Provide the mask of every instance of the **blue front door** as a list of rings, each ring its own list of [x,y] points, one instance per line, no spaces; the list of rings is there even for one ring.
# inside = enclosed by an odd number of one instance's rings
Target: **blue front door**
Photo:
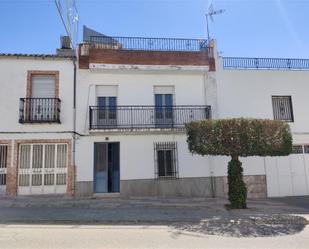
[[[119,184],[120,186],[120,177],[119,154],[119,143],[95,143],[94,148],[94,192],[97,193],[120,192]]]

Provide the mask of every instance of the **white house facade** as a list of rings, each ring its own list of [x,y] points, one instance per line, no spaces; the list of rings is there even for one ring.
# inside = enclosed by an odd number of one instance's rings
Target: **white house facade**
[[[1,102],[0,109],[1,116],[0,129],[0,192],[10,195],[55,194],[73,194],[74,170],[72,164],[72,146],[73,114],[72,110],[73,68],[71,59],[65,56],[51,55],[5,54],[0,54],[0,61],[1,75],[0,84],[2,88],[0,95]]]
[[[218,157],[193,155],[189,152],[186,140],[185,124],[194,120],[240,117],[279,119],[290,123],[294,141],[293,154],[287,157],[258,157],[242,158],[245,180],[248,190],[248,196],[253,198],[264,197],[302,195],[309,195],[309,118],[306,114],[309,67],[309,60],[230,58],[217,57],[216,41],[187,39],[108,37],[86,28],[83,42],[79,45],[77,61],[76,82],[74,75],[73,57],[62,54],[45,56],[0,54],[1,84],[4,90],[0,92],[0,112],[3,119],[0,124],[0,193],[11,195],[64,194],[75,196],[177,196],[196,197],[227,196],[227,167],[228,157]]]

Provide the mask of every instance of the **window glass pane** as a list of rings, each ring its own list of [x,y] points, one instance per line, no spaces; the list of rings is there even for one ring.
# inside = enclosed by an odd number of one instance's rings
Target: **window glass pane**
[[[67,145],[63,144],[59,144],[57,147],[57,168],[66,168],[67,154]]]
[[[112,119],[116,119],[116,109],[117,105],[116,101],[116,97],[109,97],[109,104],[108,102],[109,108],[109,118]]]
[[[30,159],[31,145],[20,145],[20,159],[19,168],[22,169],[29,169],[30,167]]]
[[[45,148],[45,168],[54,168],[55,166],[55,145],[46,145]]]
[[[164,151],[162,150],[158,150],[160,151],[157,151],[158,169],[158,175],[161,176],[166,176],[165,173],[165,158]]]
[[[175,178],[178,177],[177,153],[177,147],[175,142],[158,142],[160,143],[155,143],[155,157],[156,169],[157,177],[167,177],[171,178],[171,177]]]
[[[273,96],[272,98],[274,115],[274,119],[277,120],[290,121],[292,122],[293,121],[292,104],[291,96]]]
[[[0,168],[7,168],[7,146],[4,146],[0,145]]]
[[[42,166],[43,160],[43,145],[33,145],[33,153],[32,164],[32,168],[42,168],[43,164]]]
[[[165,153],[165,158],[166,174],[168,176],[172,176],[174,175],[173,164],[173,154],[172,150],[166,150]]]

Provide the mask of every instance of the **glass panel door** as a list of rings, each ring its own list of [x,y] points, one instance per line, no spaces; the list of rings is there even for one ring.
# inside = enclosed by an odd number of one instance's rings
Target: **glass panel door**
[[[97,193],[104,193],[108,192],[108,144],[106,143],[95,143],[94,148],[94,192]]]
[[[117,125],[117,98],[115,97],[98,97],[97,103],[98,103],[98,124],[99,128],[100,126],[113,127]]]
[[[94,193],[103,193],[120,192],[120,175],[119,152],[119,143],[95,143],[94,154]]]
[[[173,95],[171,94],[155,94],[155,122],[157,127],[168,128],[173,126]]]

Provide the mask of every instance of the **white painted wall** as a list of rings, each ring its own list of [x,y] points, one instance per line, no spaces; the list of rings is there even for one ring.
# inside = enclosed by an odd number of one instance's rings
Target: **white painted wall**
[[[120,168],[121,180],[130,179],[151,179],[155,178],[154,153],[154,142],[176,141],[178,148],[179,177],[201,177],[210,175],[209,158],[198,156],[192,156],[187,147],[186,138],[185,133],[179,134],[152,134],[138,133],[125,135],[120,132],[115,135],[96,133],[89,134],[89,105],[96,105],[96,87],[101,85],[112,86],[117,86],[117,105],[154,105],[154,86],[173,86],[174,90],[174,105],[210,105],[215,106],[216,102],[216,90],[214,82],[214,75],[208,75],[202,71],[194,71],[152,70],[148,68],[147,70],[107,70],[103,69],[89,70],[78,70],[77,111],[77,118],[78,122],[77,127],[78,132],[85,135],[77,140],[77,181],[93,181],[93,168],[94,142],[106,142],[104,137],[109,137],[109,142],[120,142]]]
[[[72,61],[64,59],[50,59],[14,57],[4,57],[0,56],[0,84],[1,88],[0,95],[1,102],[0,109],[1,117],[0,128],[0,132],[33,132],[72,131],[73,124],[72,120],[73,114],[72,108],[73,104],[73,66]],[[59,93],[59,97],[61,100],[61,124],[19,124],[19,98],[26,98],[27,76],[27,70],[59,71],[59,82],[60,86]]]
[[[77,105],[77,117],[78,121],[77,128],[80,133],[88,133],[89,129],[89,106],[96,105],[96,97],[95,88],[99,85],[114,85],[118,86],[117,92],[118,96],[117,103],[119,105],[154,105],[154,86],[174,86],[175,92],[174,100],[176,105],[210,105],[214,106],[213,111],[215,113],[216,92],[209,80],[204,72],[192,72],[154,71],[124,70],[97,70],[93,71],[89,70],[78,70],[78,84],[77,97],[78,101]],[[205,87],[209,89],[205,92]]]
[[[241,117],[264,118],[273,119],[272,95],[288,95],[292,96],[293,111],[294,117],[294,123],[290,123],[291,127],[293,133],[304,133],[309,132],[309,117],[308,112],[309,100],[308,96],[309,88],[309,71],[270,70],[223,70],[222,67],[217,70],[218,106],[219,118]]]

